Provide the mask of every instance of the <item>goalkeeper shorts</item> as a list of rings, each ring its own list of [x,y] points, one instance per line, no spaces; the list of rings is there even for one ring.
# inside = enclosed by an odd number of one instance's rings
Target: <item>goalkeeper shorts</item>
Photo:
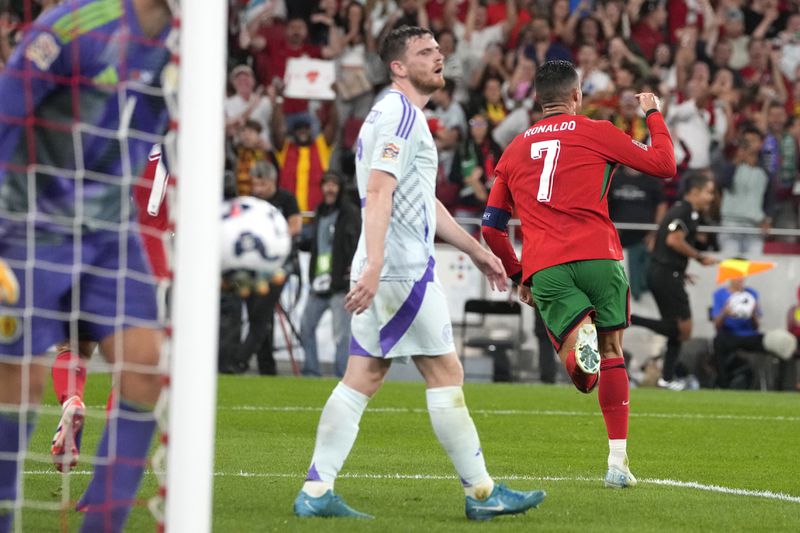
[[[121,240],[118,233],[110,231],[84,232],[78,246],[71,235],[56,235],[47,238],[56,242],[36,243],[30,251],[24,243],[0,242],[0,256],[10,266],[19,287],[17,302],[0,302],[0,355],[22,356],[26,354],[41,355],[50,347],[80,331],[80,340],[99,341],[122,329],[133,327],[159,328],[155,281],[145,258],[139,234],[130,233]]]

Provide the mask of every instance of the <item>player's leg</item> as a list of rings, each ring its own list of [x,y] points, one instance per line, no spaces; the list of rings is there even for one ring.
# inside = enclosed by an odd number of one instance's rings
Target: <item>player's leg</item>
[[[78,509],[86,511],[82,531],[121,530],[126,520],[140,483],[156,424],[152,411],[160,393],[161,381],[157,370],[163,336],[160,330],[147,328],[130,328],[101,340],[100,349],[110,363],[122,360],[124,367],[120,374],[119,398],[116,416],[110,416],[106,423],[96,455],[102,460],[107,460],[95,466],[95,471],[88,488],[78,504]]]
[[[17,482],[23,466],[27,446],[34,428],[37,415],[36,408],[40,404],[47,370],[44,359],[37,357],[32,363],[19,358],[19,362],[8,363],[0,361],[0,507],[8,506],[8,510],[0,510],[0,533],[10,533],[14,514],[13,506],[17,498]],[[23,412],[20,407],[23,399],[31,406]]]
[[[351,320],[351,315],[345,308],[345,293],[338,293],[330,296],[330,308],[332,312],[332,320],[333,334],[335,346],[334,365],[334,371],[337,376],[343,376],[346,370],[348,358],[348,353],[351,334],[350,324]]]
[[[578,286],[584,290],[594,305],[596,312],[595,324],[599,334],[599,349],[601,357],[598,393],[598,400],[604,420],[609,441],[608,469],[604,483],[609,487],[620,488],[636,485],[636,480],[629,470],[626,450],[629,413],[629,382],[622,347],[623,332],[629,321],[630,295],[627,278],[620,262],[607,260],[582,261],[576,266]]]
[[[456,353],[453,351],[441,356],[420,356],[412,358],[426,382],[426,396],[428,411],[434,432],[458,473],[465,492],[465,509],[467,517],[474,520],[488,520],[500,515],[523,513],[538,506],[545,498],[545,491],[516,491],[494,481],[488,472],[478,433],[465,402],[463,391],[463,369]]]
[[[156,425],[153,409],[160,393],[161,383],[159,364],[163,335],[158,322],[158,309],[155,283],[144,276],[151,273],[145,262],[140,241],[136,235],[128,235],[126,263],[120,266],[119,234],[106,232],[83,236],[84,246],[97,252],[92,264],[102,271],[118,272],[121,268],[127,275],[123,287],[102,274],[84,273],[81,279],[81,309],[90,315],[113,316],[119,314],[119,304],[123,303],[124,322],[118,326],[87,322],[80,323],[88,337],[100,340],[100,351],[110,363],[119,365],[119,396],[105,426],[97,451],[98,463],[88,487],[77,508],[86,511],[81,531],[118,531],[123,528],[137,492]]]
[[[593,323],[594,307],[587,294],[576,285],[576,263],[567,263],[542,270],[534,274],[532,293],[548,333],[567,372],[577,389],[588,394],[597,384],[600,362],[600,355],[597,342],[597,333]]]
[[[605,486],[612,488],[622,488],[634,486],[638,483],[628,467],[627,442],[630,407],[629,381],[622,350],[623,330],[600,333],[600,347],[602,356],[598,394],[598,399],[607,431],[609,445],[608,468],[605,479]]]
[[[18,482],[24,463],[28,443],[33,432],[49,364],[43,357],[25,357],[31,353],[42,354],[66,335],[63,323],[37,315],[23,319],[25,311],[33,308],[56,312],[65,312],[61,304],[71,288],[71,277],[57,272],[48,272],[36,267],[27,267],[26,262],[30,251],[25,247],[10,246],[7,241],[0,241],[0,275],[0,395],[0,507],[4,508],[0,513],[0,533],[10,532],[17,498]],[[54,245],[34,251],[36,259],[69,263],[71,248],[71,244],[64,246]],[[26,286],[30,279],[32,287]]]
[[[463,390],[464,371],[455,350],[452,338],[452,330],[445,292],[438,279],[434,277],[425,287],[417,312],[393,348],[399,354],[405,355],[410,353],[423,354],[412,359],[425,380],[427,407],[434,432],[460,477],[466,496],[465,507],[469,519],[488,520],[498,515],[521,513],[539,505],[545,496],[544,491],[517,492],[494,482],[487,470],[478,432],[466,405]]]
[[[74,468],[78,462],[85,412],[85,406],[83,400],[86,377],[86,363],[96,348],[97,343],[92,341],[79,341],[77,347],[77,355],[73,351],[73,344],[67,339],[56,347],[57,355],[52,370],[52,378],[55,394],[62,406],[62,415],[51,443],[51,453],[54,464],[59,471]]]
[[[337,516],[363,518],[373,518],[351,508],[333,493],[334,483],[337,476],[352,448],[358,434],[360,420],[369,400],[379,389],[390,366],[390,360],[356,355],[352,355],[349,359],[347,369],[343,378],[336,386],[325,404],[318,424],[315,447],[306,480],[293,505],[294,513],[301,517],[312,517],[316,516],[329,517]]]

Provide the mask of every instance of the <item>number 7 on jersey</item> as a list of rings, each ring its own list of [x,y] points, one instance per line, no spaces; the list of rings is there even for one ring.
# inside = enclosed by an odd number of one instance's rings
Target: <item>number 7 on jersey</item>
[[[542,203],[546,203],[550,202],[551,198],[553,179],[557,165],[558,158],[560,150],[560,140],[550,140],[546,141],[536,142],[531,144],[531,158],[538,161],[544,154],[544,159],[537,196],[537,200]]]

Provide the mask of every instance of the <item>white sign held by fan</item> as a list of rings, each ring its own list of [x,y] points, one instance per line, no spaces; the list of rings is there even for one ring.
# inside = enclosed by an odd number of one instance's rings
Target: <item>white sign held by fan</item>
[[[333,100],[336,96],[332,86],[335,81],[335,73],[334,62],[306,57],[290,58],[287,63],[284,81],[285,83],[284,96],[290,98],[316,100]]]

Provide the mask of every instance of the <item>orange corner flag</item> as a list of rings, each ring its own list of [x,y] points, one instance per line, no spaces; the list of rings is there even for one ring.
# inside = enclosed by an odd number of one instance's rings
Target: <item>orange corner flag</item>
[[[720,284],[727,281],[748,276],[773,269],[775,264],[771,262],[757,261],[753,261],[741,259],[727,259],[720,262],[718,266],[717,278],[716,282]]]

